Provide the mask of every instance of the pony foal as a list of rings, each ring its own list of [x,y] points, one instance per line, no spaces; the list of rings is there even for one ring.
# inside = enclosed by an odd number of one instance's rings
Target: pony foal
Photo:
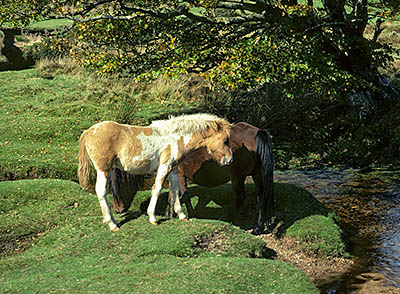
[[[78,172],[79,182],[82,188],[88,188],[91,170],[91,161],[97,173],[96,184],[95,188],[103,216],[103,222],[107,224],[111,231],[117,231],[118,227],[111,213],[106,197],[107,178],[113,168],[135,175],[156,174],[156,178],[152,190],[152,196],[147,211],[150,223],[157,224],[155,216],[155,207],[162,188],[163,183],[168,175],[174,210],[180,219],[188,218],[183,212],[178,198],[179,190],[178,179],[176,167],[183,157],[197,149],[205,148],[210,156],[221,166],[231,164],[233,159],[232,152],[229,143],[231,124],[227,121],[211,114],[196,114],[174,117],[167,120],[154,121],[149,127],[132,126],[109,121],[105,121],[94,125],[87,130],[83,132],[79,140],[79,159]]]

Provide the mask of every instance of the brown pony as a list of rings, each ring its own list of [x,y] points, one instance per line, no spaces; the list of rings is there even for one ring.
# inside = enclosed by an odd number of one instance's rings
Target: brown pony
[[[229,145],[229,140],[231,124],[225,120],[216,116],[207,114],[196,114],[176,117],[167,120],[155,121],[148,127],[133,126],[120,124],[115,122],[107,121],[96,124],[84,131],[79,140],[79,157],[78,176],[81,187],[88,189],[91,169],[90,162],[92,163],[97,172],[96,186],[95,190],[98,198],[104,219],[104,223],[108,224],[111,232],[119,229],[111,213],[105,196],[107,189],[107,180],[110,173],[115,168],[133,175],[142,175],[156,173],[156,178],[152,190],[152,196],[147,211],[150,223],[157,224],[155,216],[155,208],[163,183],[168,175],[172,194],[172,206],[181,220],[187,218],[183,212],[178,197],[179,191],[177,169],[178,162],[185,156],[200,148],[204,148],[211,157],[221,165],[229,165],[232,161],[232,151]]]
[[[236,210],[237,212],[245,200],[245,194],[244,183],[247,176],[251,175],[256,187],[258,219],[256,228],[252,232],[259,235],[264,229],[265,221],[270,227],[274,208],[273,181],[273,171],[274,167],[272,149],[271,139],[267,130],[261,129],[244,122],[240,122],[232,126],[230,141],[234,159],[231,165],[224,167],[218,165],[207,152],[204,148],[199,149],[186,156],[183,162],[178,165],[178,178],[182,199],[187,191],[186,178],[198,185],[208,187],[215,187],[231,181],[233,189],[236,195]],[[189,200],[184,202],[188,209],[189,216],[194,211]]]

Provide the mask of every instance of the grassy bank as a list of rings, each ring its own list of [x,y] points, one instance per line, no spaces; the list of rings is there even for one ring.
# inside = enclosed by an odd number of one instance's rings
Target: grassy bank
[[[309,281],[303,272],[284,262],[261,258],[268,252],[262,240],[224,222],[207,219],[196,218],[191,221],[167,220],[155,227],[148,223],[147,216],[143,215],[139,207],[150,197],[149,191],[142,191],[136,196],[133,207],[128,214],[118,219],[124,223],[118,233],[110,233],[102,221],[96,197],[81,190],[76,183],[62,180],[26,180],[0,182],[0,199],[1,203],[0,226],[2,250],[0,262],[0,283],[3,293],[44,293],[53,292],[86,293],[124,292],[135,293],[175,293],[179,291],[187,293],[227,293],[231,292],[272,293],[317,293],[316,289]],[[278,195],[287,190],[278,186]],[[214,203],[208,209],[219,209]],[[205,214],[198,212],[199,217],[207,218]]]

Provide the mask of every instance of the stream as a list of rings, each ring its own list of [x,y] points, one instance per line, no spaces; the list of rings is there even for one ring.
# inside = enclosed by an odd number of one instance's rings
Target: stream
[[[345,239],[348,243],[349,251],[354,257],[355,262],[350,271],[320,286],[321,293],[356,293],[357,285],[365,283],[370,279],[380,279],[384,286],[400,288],[400,171],[387,171],[381,170],[365,172],[351,169],[338,169],[336,170],[295,170],[276,172],[274,178],[275,182],[283,182],[295,184],[308,190],[315,197],[338,214],[344,225]]]

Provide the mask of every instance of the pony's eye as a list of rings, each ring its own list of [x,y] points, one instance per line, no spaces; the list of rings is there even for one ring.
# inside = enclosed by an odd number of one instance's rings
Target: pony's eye
[[[229,145],[229,138],[227,138],[224,142],[225,145]]]

